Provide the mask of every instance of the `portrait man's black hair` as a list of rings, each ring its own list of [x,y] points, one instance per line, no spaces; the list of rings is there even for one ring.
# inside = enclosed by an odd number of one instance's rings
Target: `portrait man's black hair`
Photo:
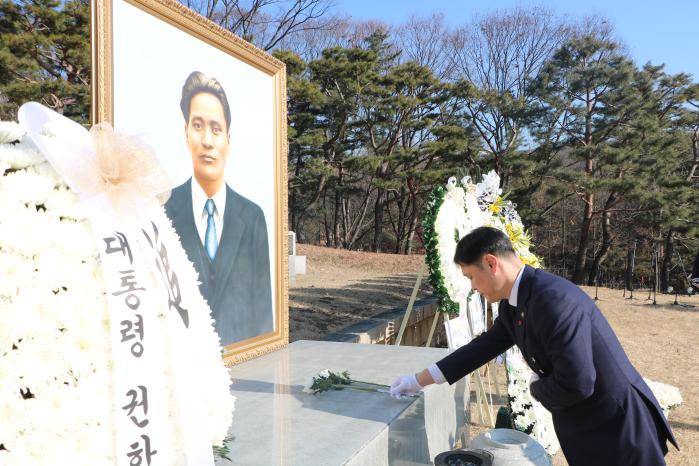
[[[216,97],[222,105],[227,128],[226,131],[230,130],[231,116],[231,112],[227,97],[223,88],[219,82],[213,77],[208,77],[200,71],[194,71],[188,77],[183,85],[180,106],[185,122],[188,124],[189,120],[191,101],[194,96],[200,93],[208,93]]]

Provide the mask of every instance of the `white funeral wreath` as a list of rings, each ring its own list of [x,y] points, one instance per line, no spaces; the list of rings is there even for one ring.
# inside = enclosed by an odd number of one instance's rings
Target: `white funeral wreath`
[[[471,288],[469,280],[464,277],[453,259],[458,240],[473,229],[482,226],[491,226],[504,231],[510,238],[517,254],[524,263],[536,268],[541,266],[540,260],[531,251],[531,242],[514,204],[503,199],[499,176],[492,170],[478,184],[473,184],[470,177],[465,177],[458,183],[455,177],[450,178],[446,186],[435,188],[428,199],[426,211],[423,221],[427,254],[426,260],[430,268],[430,279],[438,297],[440,311],[453,314],[467,312]],[[553,456],[560,447],[553,426],[551,414],[531,396],[528,383],[532,373],[517,348],[513,347],[507,352],[506,367],[508,375],[508,398],[515,428],[532,436]],[[667,416],[669,411],[682,403],[681,394],[676,387],[645,379]]]
[[[109,316],[97,245],[81,202],[32,143],[18,123],[0,122],[0,320],[0,465],[47,465],[51,464],[116,465],[114,386]],[[221,347],[213,326],[209,307],[203,299],[189,302],[190,328],[195,329],[194,340],[198,343],[190,348],[198,362],[202,393],[195,402],[203,413],[206,431],[211,433],[210,446],[222,446],[231,422],[235,399],[229,392],[230,378],[221,358]],[[197,273],[185,256],[174,254],[171,259],[180,261],[177,269],[185,271],[180,280],[195,283]],[[181,453],[176,446],[172,451],[158,451],[159,464],[171,464]],[[177,408],[171,387],[166,387],[170,400],[170,416],[174,416]],[[171,366],[156,367],[167,381],[170,376]],[[180,426],[173,421],[171,436],[177,437]],[[173,230],[162,234],[176,235]]]

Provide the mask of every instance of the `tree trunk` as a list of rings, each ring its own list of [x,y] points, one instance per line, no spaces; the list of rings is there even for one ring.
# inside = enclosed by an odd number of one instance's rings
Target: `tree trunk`
[[[693,156],[693,160],[687,179],[690,183],[695,176],[695,174],[699,165],[699,127],[695,129],[693,134],[692,141]]]
[[[327,196],[327,191],[324,191],[323,198],[323,222],[325,235],[325,239],[326,247],[331,247],[331,231],[328,223],[327,212],[327,204],[326,200]]]
[[[418,221],[418,217],[415,206],[413,204],[413,209],[411,213],[411,216],[407,238],[406,240],[404,254],[407,255],[412,255],[413,244],[415,233],[417,226]]]
[[[370,203],[371,188],[369,185],[363,194],[363,198],[360,204],[359,208],[352,209],[350,199],[344,198],[343,201],[343,215],[346,220],[346,236],[343,240],[345,249],[352,249],[355,243],[361,235],[363,235],[366,230],[364,226],[364,219],[366,216]],[[351,212],[354,212],[355,216],[351,217]]]
[[[632,248],[629,248],[627,256],[627,263],[625,279],[625,285],[627,290],[631,291],[633,284],[633,276],[635,264],[636,240],[634,240]]]
[[[384,211],[386,203],[384,198],[387,198],[387,192],[385,188],[379,187],[377,190],[377,196],[374,208],[374,235],[372,243],[372,250],[375,252],[381,252],[381,242],[383,234],[383,221]],[[388,169],[388,161],[383,161],[376,170],[376,178],[380,183],[386,178]],[[390,156],[391,150],[389,149],[386,156]],[[376,148],[374,145],[374,152],[376,152]]]
[[[567,275],[566,262],[566,228],[565,201],[564,197],[562,203],[561,221],[562,229],[561,252],[561,259],[563,274]]]
[[[594,193],[590,192],[586,192],[583,196],[583,201],[585,205],[582,222],[579,242],[572,280],[576,284],[583,284],[586,262],[586,256],[589,239],[589,235],[592,223],[594,204]],[[584,138],[584,144],[587,149],[585,171],[588,177],[592,178],[594,175],[594,167],[592,153],[592,118],[593,106],[589,90],[587,91],[587,111],[585,117],[586,124]]]
[[[407,229],[405,223],[406,200],[405,189],[401,187],[400,193],[395,193],[395,198],[398,216],[394,229],[396,235],[396,239],[394,247],[394,254],[400,254],[403,247],[403,242],[406,236],[406,231]],[[388,211],[390,216],[390,205]]]
[[[588,285],[594,285],[598,280],[600,271],[600,267],[606,258],[611,248],[614,239],[612,234],[611,225],[611,210],[618,198],[618,193],[615,191],[611,191],[608,196],[604,206],[602,220],[602,244],[600,249],[596,255],[591,266],[588,278]]]
[[[412,253],[413,242],[418,220],[418,213],[416,189],[412,177],[409,177],[407,182],[409,193],[410,216],[408,233],[405,246],[404,254],[411,255]]]
[[[576,284],[582,284],[584,280],[586,261],[586,256],[589,239],[589,235],[592,224],[593,216],[593,208],[594,194],[589,193],[584,196],[585,206],[581,227],[578,247],[572,280]]]
[[[599,277],[600,269],[601,265],[606,258],[611,248],[613,241],[610,224],[611,214],[608,210],[603,213],[602,246],[596,255],[591,266],[588,277],[588,285],[592,286],[596,284]]]
[[[289,209],[290,213],[290,227],[292,231],[296,232],[298,238],[300,233],[298,228],[299,220],[299,216],[297,212],[298,207],[297,204],[297,189],[292,189]],[[299,152],[296,162],[294,173],[294,179],[298,179],[300,175],[303,162],[301,152]]]
[[[691,276],[694,279],[699,278],[699,252],[698,252],[694,260]]]
[[[335,189],[335,197],[333,221],[333,231],[334,235],[333,242],[334,247],[337,248],[340,246],[340,222],[343,193],[343,168],[341,164],[338,167],[338,182]]]
[[[377,192],[377,196],[374,207],[374,235],[372,243],[372,250],[375,252],[381,252],[381,240],[383,233],[383,224],[384,204],[383,199],[387,192],[382,188],[378,188]]]
[[[674,253],[674,230],[671,228],[668,232],[665,239],[665,248],[663,260],[660,272],[660,289],[663,293],[668,289],[669,285],[669,272],[672,261],[672,257]]]

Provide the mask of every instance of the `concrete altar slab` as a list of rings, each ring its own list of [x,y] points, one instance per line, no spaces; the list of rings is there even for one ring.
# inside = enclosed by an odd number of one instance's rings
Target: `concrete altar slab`
[[[284,349],[233,367],[230,371],[233,380],[232,393],[238,398],[230,433],[234,438],[229,444],[231,460],[237,465],[266,465],[331,466],[338,465],[365,466],[431,464],[436,454],[453,448],[457,438],[467,439],[467,379],[452,386],[446,384],[428,387],[420,397],[407,400],[394,400],[387,394],[351,390],[333,391],[315,395],[303,393],[303,387],[311,377],[324,369],[335,371],[349,370],[352,379],[389,384],[400,374],[420,370],[447,354],[446,349],[373,345],[318,341],[296,341]],[[232,464],[220,460],[217,465]]]

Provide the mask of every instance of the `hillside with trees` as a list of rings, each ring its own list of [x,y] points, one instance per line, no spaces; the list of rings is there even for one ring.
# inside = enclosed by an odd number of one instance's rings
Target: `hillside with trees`
[[[694,76],[667,73],[661,65],[634,63],[610,24],[601,17],[567,19],[542,8],[516,9],[482,16],[458,28],[448,27],[442,16],[415,18],[395,28],[376,22],[357,22],[333,15],[331,3],[321,0],[255,1],[247,2],[182,2],[280,59],[287,64],[289,143],[288,163],[289,225],[301,242],[337,248],[408,254],[422,251],[420,218],[428,192],[452,175],[477,177],[495,169],[510,200],[516,203],[545,267],[580,283],[622,284],[629,263],[635,263],[637,280],[657,282],[660,289],[687,287],[683,277],[699,247],[699,87]],[[20,104],[34,99],[80,122],[89,122],[90,104],[89,4],[86,0],[0,2],[0,119],[13,119]],[[657,264],[658,276],[652,276],[651,263]]]

